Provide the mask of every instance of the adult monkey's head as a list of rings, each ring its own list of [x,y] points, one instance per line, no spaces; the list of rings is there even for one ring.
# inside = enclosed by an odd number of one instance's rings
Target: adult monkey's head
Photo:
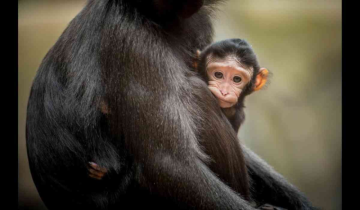
[[[197,68],[202,77],[205,78],[208,83],[209,88],[218,100],[221,108],[228,108],[232,107],[244,99],[245,96],[253,92],[261,89],[266,83],[269,72],[266,68],[260,68],[255,54],[250,45],[245,40],[239,39],[229,39],[214,43],[206,48],[201,52],[198,51],[199,61]]]

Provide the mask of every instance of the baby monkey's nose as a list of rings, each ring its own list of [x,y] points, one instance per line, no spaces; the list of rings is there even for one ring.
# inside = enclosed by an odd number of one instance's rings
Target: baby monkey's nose
[[[224,96],[228,95],[229,94],[228,91],[222,90],[220,90],[221,94]]]

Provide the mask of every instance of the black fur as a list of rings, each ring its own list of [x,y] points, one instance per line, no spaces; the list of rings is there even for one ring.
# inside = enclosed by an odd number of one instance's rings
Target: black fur
[[[74,18],[56,43],[44,58],[34,81],[29,99],[26,131],[29,162],[32,175],[39,193],[48,209],[136,209],[140,207],[159,209],[253,209],[248,202],[250,198],[248,172],[254,182],[252,195],[256,202],[279,203],[290,209],[310,209],[311,205],[306,198],[259,159],[245,148],[244,156],[234,130],[227,129],[230,125],[204,82],[190,70],[195,49],[202,49],[211,42],[213,33],[210,18],[217,0],[208,1],[144,0],[90,0],[83,10]],[[87,166],[90,160],[110,170],[103,181],[89,178]],[[107,104],[109,112],[105,116],[100,109],[102,103]]]

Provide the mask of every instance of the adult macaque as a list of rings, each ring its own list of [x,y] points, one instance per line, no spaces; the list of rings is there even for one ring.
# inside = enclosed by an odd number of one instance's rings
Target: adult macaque
[[[57,42],[49,51],[42,62],[33,83],[28,104],[26,128],[27,149],[31,173],[40,196],[49,210],[78,209],[147,209],[248,210],[254,209],[251,200],[258,205],[269,203],[289,209],[311,209],[312,205],[307,198],[255,154],[240,144],[234,131],[229,129],[230,125],[204,81],[191,71],[193,58],[197,49],[202,49],[211,43],[213,32],[211,18],[219,0],[89,0],[86,6],[70,23]],[[90,177],[88,168],[90,160],[108,171],[105,178],[100,181]],[[106,104],[106,109],[101,108]]]

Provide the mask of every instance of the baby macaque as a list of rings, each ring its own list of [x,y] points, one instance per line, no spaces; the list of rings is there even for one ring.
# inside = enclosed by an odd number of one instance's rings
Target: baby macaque
[[[194,65],[195,68],[200,75],[208,84],[209,89],[217,99],[222,110],[232,125],[234,130],[238,132],[241,125],[245,119],[244,108],[244,101],[245,97],[253,92],[261,89],[266,83],[269,72],[268,70],[259,66],[256,56],[250,45],[244,39],[229,39],[217,42],[210,45],[201,52],[197,52],[198,56],[198,60]]]
[[[210,90],[217,99],[220,107],[228,119],[235,131],[238,132],[245,119],[244,107],[244,101],[245,97],[253,92],[261,89],[266,83],[269,73],[267,69],[260,67],[255,54],[250,45],[244,39],[229,39],[217,42],[210,45],[201,52],[197,51],[197,61],[194,62],[194,67],[199,74],[207,83]],[[269,204],[265,204],[255,208],[262,210],[284,210],[283,208],[277,207]]]

